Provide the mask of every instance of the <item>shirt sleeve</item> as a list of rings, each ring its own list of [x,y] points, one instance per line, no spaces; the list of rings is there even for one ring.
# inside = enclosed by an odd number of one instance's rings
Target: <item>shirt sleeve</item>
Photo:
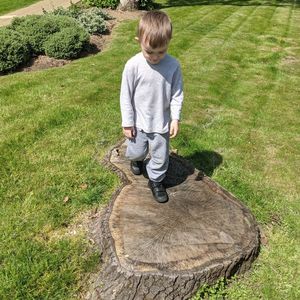
[[[129,127],[134,126],[134,112],[132,104],[132,99],[134,91],[134,74],[129,64],[127,63],[123,71],[122,75],[122,79],[120,95],[120,102],[122,121],[122,127]]]
[[[181,70],[180,66],[178,66],[173,76],[172,83],[172,95],[170,104],[171,116],[171,120],[180,120],[180,116],[183,100],[183,82],[182,77]]]

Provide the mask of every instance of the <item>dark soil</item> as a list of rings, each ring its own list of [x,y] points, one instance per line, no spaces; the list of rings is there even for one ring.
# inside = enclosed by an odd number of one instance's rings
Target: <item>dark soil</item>
[[[39,70],[46,69],[54,67],[59,67],[63,66],[72,62],[72,60],[61,59],[57,59],[49,57],[45,55],[40,55],[30,59],[30,61],[25,65],[19,68],[18,71],[22,71],[27,72]],[[87,49],[82,52],[79,57],[80,58],[96,54],[103,50],[105,43],[109,38],[109,34],[107,35],[92,35],[90,38],[90,43],[87,48]]]

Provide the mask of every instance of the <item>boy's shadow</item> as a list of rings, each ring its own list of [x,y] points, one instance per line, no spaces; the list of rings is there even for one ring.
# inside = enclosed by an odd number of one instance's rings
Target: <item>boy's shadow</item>
[[[211,176],[216,168],[221,164],[223,160],[221,155],[217,152],[204,150],[204,151],[195,152],[191,155],[184,158],[175,154],[171,154],[170,157],[169,167],[167,172],[166,177],[163,182],[166,187],[172,187],[180,184],[186,180],[188,176],[194,173],[196,168],[199,172],[196,179],[201,180],[204,175]],[[143,173],[144,177],[148,178],[145,167]],[[144,167],[148,163],[149,159],[146,159]]]
[[[214,151],[203,150],[203,151],[196,152],[189,156],[185,157],[188,161],[191,161],[198,170],[203,171],[206,175],[210,177],[213,175],[214,171],[218,166],[222,164],[223,160],[222,156],[218,153]]]

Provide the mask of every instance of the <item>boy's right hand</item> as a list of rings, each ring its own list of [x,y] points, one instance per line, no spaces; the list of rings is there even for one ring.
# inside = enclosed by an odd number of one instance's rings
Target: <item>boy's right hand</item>
[[[135,128],[133,127],[123,127],[123,133],[127,138],[131,139],[135,137],[136,133]]]

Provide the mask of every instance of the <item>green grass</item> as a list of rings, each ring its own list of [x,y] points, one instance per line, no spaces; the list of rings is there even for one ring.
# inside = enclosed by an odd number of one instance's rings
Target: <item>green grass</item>
[[[229,285],[219,284],[215,287],[200,290],[196,299],[208,294],[213,299],[300,299],[299,264],[300,210],[298,174],[299,166],[300,18],[300,9],[296,2],[249,1],[228,1],[223,5],[216,0],[209,5],[199,1],[186,5],[182,2],[172,3],[180,6],[166,8],[174,23],[174,36],[169,52],[181,61],[185,84],[185,101],[180,135],[172,143],[173,147],[236,196],[251,209],[260,224],[266,241],[252,270],[244,276],[232,280]],[[139,50],[134,40],[136,21],[125,22],[115,30],[113,41],[105,51],[95,56],[79,60],[65,67],[32,73],[21,73],[0,77],[0,177],[0,237],[0,299],[65,299],[76,298],[84,292],[88,275],[96,269],[99,262],[99,255],[89,243],[83,228],[89,213],[92,209],[106,203],[119,183],[118,178],[99,164],[99,160],[121,137],[119,103],[120,77],[125,61]],[[82,188],[82,184],[87,184],[88,188]],[[66,195],[70,200],[64,203]]]
[[[39,1],[40,0],[0,0],[0,15],[2,15],[15,10],[18,9],[28,6]]]

